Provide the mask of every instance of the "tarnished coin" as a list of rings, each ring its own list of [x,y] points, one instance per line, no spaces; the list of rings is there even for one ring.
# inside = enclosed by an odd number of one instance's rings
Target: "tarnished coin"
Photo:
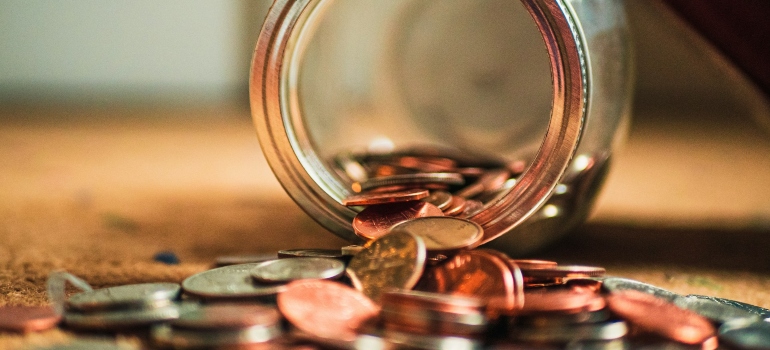
[[[311,257],[320,258],[344,259],[348,258],[339,250],[331,249],[289,249],[287,250],[282,250],[278,251],[278,258],[307,258]]]
[[[97,330],[114,330],[128,328],[144,327],[156,323],[172,320],[179,317],[180,311],[178,305],[170,305],[157,308],[135,309],[104,311],[84,313],[71,311],[64,314],[64,323],[69,327],[80,329]]]
[[[600,267],[573,265],[560,265],[552,267],[521,267],[524,278],[548,279],[553,278],[575,278],[598,277],[603,276],[606,272],[604,268]]]
[[[274,326],[280,322],[281,317],[275,307],[251,303],[218,303],[209,305],[193,304],[189,307],[183,309],[178,318],[169,323],[176,328],[183,328],[207,330],[225,329],[232,328],[243,328],[255,326]]]
[[[358,236],[368,240],[376,239],[386,235],[393,226],[408,220],[420,217],[437,216],[444,216],[443,212],[433,205],[422,201],[413,201],[409,202],[395,203],[384,205],[377,205],[367,207],[356,215],[352,223],[353,230]]]
[[[452,196],[449,192],[443,191],[437,190],[439,191],[432,191],[428,197],[421,199],[424,201],[430,203],[434,205],[439,209],[444,210],[451,204],[452,200]]]
[[[340,277],[345,271],[345,263],[337,259],[321,258],[295,258],[291,259],[278,259],[259,263],[251,270],[251,274],[254,279],[259,282],[272,283],[283,283],[301,279],[335,279]]]
[[[483,236],[483,230],[481,226],[473,222],[467,220],[451,217],[426,217],[409,220],[396,225],[391,230],[391,232],[404,231],[411,233],[422,238],[425,243],[426,249],[430,252],[451,252],[463,249],[470,249],[475,247],[480,243]]]
[[[354,287],[373,300],[379,301],[382,292],[388,289],[412,289],[422,274],[426,260],[426,251],[423,239],[407,232],[393,232],[367,244],[366,248],[351,259],[346,271]]]
[[[48,306],[4,306],[0,308],[0,331],[27,332],[33,332],[40,331],[52,328],[61,321],[61,316],[56,313],[52,307]]]
[[[610,340],[622,338],[628,333],[628,327],[624,321],[616,320],[599,323],[594,323],[570,325],[565,325],[553,327],[549,327],[541,326],[537,327],[517,328],[513,334],[514,338],[521,341],[545,343],[565,343],[573,341],[598,340]]]
[[[617,292],[627,290],[633,290],[656,296],[669,302],[673,302],[682,296],[675,293],[653,285],[630,279],[617,277],[606,277],[601,279],[602,281],[603,288],[610,292]]]
[[[439,265],[430,267],[426,270],[415,289],[422,291],[459,295],[472,296],[489,301],[491,306],[511,310],[520,309],[524,303],[523,285],[520,273],[516,274],[517,267],[510,263],[509,259],[500,253],[487,250],[474,250],[470,251],[463,251]]]
[[[215,265],[218,267],[220,267],[241,264],[252,263],[256,263],[276,259],[277,255],[274,253],[264,253],[266,254],[244,255],[222,256],[216,258]]]
[[[196,297],[207,299],[225,299],[254,298],[270,296],[277,294],[285,289],[285,285],[265,284],[256,283],[251,276],[251,270],[260,263],[245,264],[226,266],[202,272],[189,277],[183,281],[182,286],[185,293]]]
[[[344,199],[342,204],[346,206],[365,206],[390,203],[412,201],[423,199],[429,196],[429,191],[418,189],[412,189],[395,192],[373,193],[366,193],[350,196]]]
[[[709,321],[691,311],[680,308],[665,300],[646,293],[633,290],[626,290],[609,294],[606,300],[611,311],[639,329],[662,336],[669,339],[688,344],[696,345],[713,343],[716,333],[715,329]]]
[[[379,313],[379,307],[362,293],[341,284],[335,282],[320,280],[300,280],[288,284],[286,291],[280,294],[277,299],[277,305],[284,317],[293,325],[302,331],[318,337],[343,341],[352,341],[356,339],[356,330],[359,326]]]
[[[151,334],[154,342],[159,346],[177,349],[201,349],[224,348],[273,349],[279,348],[274,345],[265,343],[276,338],[282,334],[279,324],[275,324],[268,326],[253,326],[249,327],[219,330],[214,331],[210,330],[206,331],[202,330],[179,329],[166,324],[153,327]],[[254,344],[264,345],[264,347],[258,346],[250,346]]]
[[[357,182],[352,185],[353,192],[360,192],[384,186],[405,185],[441,184],[444,185],[461,185],[465,182],[462,175],[455,173],[441,173],[421,173],[396,175],[372,178],[362,182]]]
[[[83,311],[111,310],[136,307],[155,307],[168,305],[180,295],[180,285],[176,283],[145,283],[143,284],[132,284],[106,288],[82,292],[71,296],[67,301],[68,308]]]
[[[729,303],[725,303],[718,299],[706,296],[690,295],[685,297],[681,297],[675,300],[674,304],[682,308],[690,310],[710,320],[715,323],[721,324],[738,318],[760,320],[759,316],[747,310],[738,307]]]
[[[770,322],[759,321],[748,319],[736,319],[723,324],[719,329],[719,339],[731,348],[742,349],[770,349]]]

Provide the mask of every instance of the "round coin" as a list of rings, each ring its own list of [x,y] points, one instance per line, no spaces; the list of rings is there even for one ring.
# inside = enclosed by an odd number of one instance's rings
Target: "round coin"
[[[439,191],[432,191],[428,197],[421,199],[424,201],[430,203],[434,205],[439,209],[444,210],[451,204],[452,200],[452,196],[449,192],[443,191],[437,190]]]
[[[529,291],[525,292],[524,298],[525,302],[522,312],[528,314],[551,312],[571,313],[596,311],[604,308],[606,304],[604,298],[600,295],[593,291],[587,290],[561,289],[544,289],[546,290]]]
[[[4,306],[0,308],[0,331],[27,332],[31,332],[40,331],[52,328],[61,321],[61,316],[56,313],[52,307],[46,306]]]
[[[225,299],[254,298],[270,296],[277,294],[285,289],[285,285],[269,285],[256,283],[251,276],[251,270],[260,263],[227,266],[205,271],[189,277],[183,281],[182,286],[185,293],[197,297],[207,299]]]
[[[555,267],[558,266],[557,262],[545,260],[520,259],[519,259],[512,259],[510,260],[522,269],[545,268]]]
[[[736,319],[723,324],[719,329],[719,339],[730,346],[730,348],[745,349],[770,349],[770,322],[759,321],[748,319]]]
[[[168,324],[164,324],[153,327],[151,335],[156,344],[162,347],[178,349],[203,349],[236,348],[240,349],[244,348],[249,349],[276,349],[277,347],[273,344],[261,344],[276,338],[282,333],[279,325],[275,324],[268,326],[254,326],[242,328],[230,329],[211,331],[192,330],[175,328]],[[265,345],[264,347],[256,346],[250,346],[254,344]]]
[[[424,217],[406,221],[395,226],[391,230],[391,232],[404,231],[411,233],[422,238],[425,243],[426,249],[430,252],[453,252],[462,249],[470,249],[475,247],[480,243],[483,236],[483,230],[481,226],[473,222],[467,220],[451,217]]]
[[[350,246],[345,246],[341,248],[341,254],[344,256],[353,256],[364,249],[364,247],[359,245],[348,245]]]
[[[376,239],[386,235],[393,226],[408,220],[420,217],[437,216],[444,216],[443,212],[432,204],[420,201],[409,201],[411,202],[391,203],[393,204],[369,206],[357,214],[352,223],[353,228],[355,233],[366,240]]]
[[[176,283],[146,283],[142,284],[132,284],[106,288],[82,292],[71,296],[67,301],[67,306],[71,309],[83,311],[112,310],[135,307],[148,307],[168,305],[172,300],[177,298],[180,292],[180,285]]]
[[[279,259],[258,263],[251,271],[251,275],[257,282],[276,283],[288,282],[300,279],[335,279],[340,277],[345,271],[345,263],[337,259],[321,258],[294,258],[292,259]]]
[[[251,303],[218,303],[208,305],[194,304],[181,312],[179,318],[169,322],[174,328],[184,328],[208,330],[236,328],[242,328],[256,326],[273,326],[280,322],[280,316],[278,312],[275,308],[270,306]]]
[[[558,265],[560,266],[546,267],[521,267],[524,278],[546,279],[559,278],[575,278],[600,277],[604,275],[606,271],[605,269],[601,267],[570,265]]]
[[[760,320],[759,316],[749,311],[728,303],[721,302],[719,299],[705,296],[690,295],[685,297],[681,297],[675,300],[674,304],[682,308],[690,310],[710,320],[715,323],[720,324],[736,319],[749,319]]]
[[[662,336],[669,339],[688,344],[698,345],[709,342],[715,335],[715,329],[709,321],[691,311],[679,308],[663,299],[642,292],[631,290],[614,292],[607,296],[606,300],[611,311],[639,329]]]
[[[362,293],[341,284],[335,282],[320,280],[302,280],[289,283],[286,290],[277,297],[277,305],[284,317],[293,325],[302,331],[321,338],[345,341],[352,341],[356,339],[356,330],[359,326],[379,313],[379,307]]]
[[[342,254],[341,250],[329,249],[290,249],[286,250],[279,250],[277,254],[278,254],[278,258],[305,258],[309,257],[324,258],[340,259],[344,259],[347,257]]]
[[[257,263],[278,258],[275,253],[264,253],[266,254],[246,255],[241,255],[225,256],[217,257],[215,261],[215,266],[220,267],[240,264],[253,263]]]
[[[372,178],[362,182],[357,182],[353,184],[353,191],[358,192],[365,191],[379,187],[388,186],[426,184],[459,185],[464,184],[464,179],[462,175],[455,173],[443,173],[426,173],[404,174]]]
[[[171,305],[157,308],[104,311],[86,313],[74,312],[66,312],[64,315],[64,323],[69,327],[80,329],[99,330],[114,330],[128,328],[144,327],[152,324],[172,320],[179,317],[180,311],[178,305]]]
[[[444,211],[444,215],[451,216],[458,216],[463,213],[466,206],[466,200],[462,197],[457,196],[453,196],[450,204]]]
[[[656,296],[669,302],[673,302],[682,296],[680,295],[656,286],[631,279],[615,277],[607,277],[602,279],[601,278],[603,288],[610,292],[618,292],[626,290],[633,290]]]
[[[365,206],[398,202],[413,201],[423,199],[429,196],[429,191],[418,189],[412,189],[396,192],[374,193],[366,193],[350,196],[344,199],[342,204],[346,206]]]
[[[351,259],[346,271],[354,287],[373,300],[378,301],[383,291],[393,288],[398,289],[412,289],[422,274],[425,266],[426,258],[426,251],[423,239],[407,232],[393,232],[367,244],[366,248]]]
[[[628,333],[628,327],[624,321],[616,320],[599,323],[569,325],[561,325],[553,327],[540,326],[536,327],[518,328],[513,337],[518,340],[527,342],[550,343],[565,343],[573,341],[591,341],[619,339]]]

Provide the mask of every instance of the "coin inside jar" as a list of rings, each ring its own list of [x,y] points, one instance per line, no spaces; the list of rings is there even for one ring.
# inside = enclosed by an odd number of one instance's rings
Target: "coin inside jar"
[[[393,226],[408,220],[420,217],[437,216],[444,216],[443,212],[432,204],[420,201],[406,202],[369,206],[357,214],[352,223],[354,231],[358,236],[368,240],[376,239],[386,235]]]
[[[413,201],[423,199],[429,196],[429,192],[427,190],[417,189],[412,189],[410,190],[406,190],[395,192],[371,193],[364,193],[347,197],[343,201],[343,205],[348,206],[364,206],[400,202]]]
[[[171,300],[176,299],[180,292],[180,285],[176,283],[146,283],[142,284],[134,284],[118,286],[83,292],[73,295],[67,300],[67,306],[72,309],[83,311],[89,311],[115,309],[130,307],[155,306],[160,306],[169,304]]]
[[[424,217],[406,221],[395,226],[391,230],[391,232],[402,231],[406,231],[422,238],[425,243],[426,249],[430,252],[451,252],[463,249],[470,249],[475,247],[480,243],[483,236],[483,230],[481,226],[473,222],[467,220],[451,217]]]
[[[439,209],[444,210],[451,204],[452,200],[452,196],[449,192],[443,191],[437,190],[439,191],[432,191],[428,197],[421,199],[424,201],[432,204],[439,208]]]
[[[365,191],[379,187],[387,186],[410,185],[440,184],[445,185],[461,185],[465,182],[462,175],[455,173],[416,173],[414,174],[405,174],[379,177],[368,179],[362,182],[357,182],[353,184],[352,189],[356,192],[360,192]]]
[[[342,261],[336,259],[322,258],[294,258],[292,259],[279,259],[258,263],[251,271],[251,275],[257,282],[274,283],[290,282],[294,280],[303,279],[334,279],[338,278],[344,273],[345,265]]]

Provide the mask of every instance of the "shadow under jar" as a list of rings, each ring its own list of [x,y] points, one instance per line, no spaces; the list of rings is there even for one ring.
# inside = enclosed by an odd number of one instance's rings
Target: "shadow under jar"
[[[461,169],[510,170],[510,180],[471,199],[481,202],[484,208],[469,214],[469,219],[483,226],[485,243],[515,256],[540,248],[585,220],[605,176],[613,148],[618,146],[628,121],[632,75],[630,50],[623,1],[600,0],[275,0],[258,39],[251,70],[250,91],[251,109],[263,152],[279,181],[290,195],[310,216],[334,233],[354,243],[362,240],[352,232],[351,223],[358,210],[341,205],[342,200],[353,193],[359,178],[374,175],[350,173],[340,166],[340,156],[358,163],[412,155],[453,159]]]

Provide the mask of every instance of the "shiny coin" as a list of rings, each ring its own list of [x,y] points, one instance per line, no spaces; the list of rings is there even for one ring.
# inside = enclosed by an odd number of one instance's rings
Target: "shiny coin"
[[[307,258],[309,257],[322,258],[343,259],[348,258],[342,254],[340,250],[330,249],[290,249],[286,250],[282,250],[278,251],[278,258]]]
[[[617,277],[607,277],[602,279],[603,288],[611,292],[615,292],[627,290],[633,290],[656,296],[669,302],[673,302],[677,299],[681,297],[680,295],[653,285],[630,279]]]
[[[669,339],[688,344],[697,345],[712,342],[715,335],[715,329],[709,321],[691,311],[682,309],[665,300],[646,293],[632,290],[627,290],[618,292],[614,292],[607,296],[606,300],[611,311],[637,328],[641,330],[659,335]]]
[[[690,310],[710,320],[715,323],[721,324],[734,319],[742,318],[760,320],[758,315],[729,303],[725,303],[716,298],[704,296],[690,295],[691,296],[681,297],[675,300],[674,304],[682,308]]]
[[[443,212],[431,204],[420,201],[406,202],[372,206],[367,207],[355,216],[352,224],[354,231],[358,236],[368,240],[376,239],[386,235],[393,226],[408,220],[420,217],[437,216],[444,216]]]
[[[82,311],[112,310],[125,308],[140,307],[154,307],[167,305],[180,294],[180,286],[176,283],[146,283],[142,284],[131,284],[82,292],[71,296],[67,301],[67,306],[71,309]]]
[[[475,250],[471,251],[463,251],[439,265],[427,268],[415,289],[422,291],[477,297],[489,301],[494,300],[493,307],[511,310],[519,309],[524,303],[523,284],[520,273],[516,273],[517,268],[509,262],[508,258],[499,253],[488,250]]]
[[[393,164],[401,167],[415,170],[423,172],[446,172],[453,171],[457,165],[455,160],[447,158],[423,156],[404,156],[394,159]]]
[[[450,185],[461,185],[465,182],[462,175],[455,173],[417,173],[415,174],[407,174],[387,176],[369,179],[362,182],[357,182],[353,184],[352,188],[354,192],[360,192],[384,186],[411,185],[435,184]]]
[[[464,198],[457,196],[453,196],[452,201],[448,207],[444,211],[444,215],[451,216],[458,216],[463,213],[466,206],[466,201]]]
[[[545,268],[555,267],[559,265],[555,262],[546,260],[518,259],[512,259],[510,260],[522,269]]]
[[[237,328],[243,328],[255,326],[273,326],[279,323],[281,318],[278,312],[275,308],[270,306],[251,303],[218,303],[207,305],[193,304],[189,307],[185,308],[180,314],[179,318],[169,322],[174,328],[186,328],[207,330]]]
[[[434,205],[438,208],[444,210],[451,204],[452,200],[452,195],[448,192],[439,190],[439,191],[432,191],[428,197],[421,199],[424,201],[430,203]]]
[[[525,302],[522,313],[532,314],[533,313],[556,312],[571,313],[602,310],[606,304],[604,298],[600,295],[592,291],[584,291],[569,289],[544,289],[546,290],[527,291],[524,296]]]
[[[373,193],[365,193],[348,197],[344,199],[342,204],[346,206],[365,206],[390,203],[412,201],[423,199],[429,196],[429,190],[412,189],[410,190],[406,190],[395,192]]]
[[[186,294],[202,298],[211,299],[255,298],[259,297],[272,296],[284,290],[285,285],[271,285],[256,283],[251,276],[251,270],[260,263],[253,264],[244,264],[227,266],[205,271],[189,277],[183,281],[182,286]]]
[[[393,232],[367,244],[366,248],[351,259],[346,271],[354,287],[373,300],[378,301],[383,291],[387,289],[412,289],[422,274],[426,260],[426,251],[423,239],[407,232]]]
[[[251,275],[257,282],[274,283],[283,283],[301,279],[335,279],[340,277],[345,271],[345,263],[337,259],[321,258],[294,258],[292,259],[279,259],[258,263],[251,271]]]
[[[341,248],[341,254],[344,256],[353,256],[355,255],[364,249],[364,247],[359,245],[350,245]]]
[[[754,305],[738,301],[723,298],[711,297],[704,296],[691,294],[686,297],[704,298],[708,298],[722,304],[724,304],[739,308],[757,316],[766,320],[770,319],[770,310]]]
[[[158,308],[136,309],[92,312],[88,313],[72,312],[66,312],[64,315],[64,323],[69,327],[80,329],[99,330],[114,330],[126,328],[131,328],[142,327],[161,322],[172,320],[179,317],[180,311],[178,305],[171,305]]]
[[[548,279],[555,278],[575,278],[600,277],[605,274],[605,269],[601,267],[570,265],[558,265],[560,266],[551,267],[521,268],[524,278]]]
[[[220,267],[241,264],[252,263],[256,263],[276,259],[277,255],[274,253],[264,253],[266,254],[246,255],[241,255],[225,256],[217,257],[215,262],[215,266]]]
[[[731,348],[742,349],[770,349],[770,322],[756,321],[745,319],[736,319],[723,324],[719,329],[719,339]]]
[[[435,333],[445,335],[455,335],[462,336],[479,335],[486,331],[487,322],[484,303],[480,299],[414,291],[392,291],[384,294],[381,300],[382,306],[381,316],[385,324],[386,329],[423,334]]]
[[[244,348],[255,349],[249,344],[264,343],[276,338],[281,335],[281,330],[278,324],[274,324],[269,326],[253,326],[244,328],[240,328],[220,330],[192,330],[175,328],[167,324],[153,327],[151,335],[155,343],[160,346],[178,349],[229,348]],[[272,349],[276,348],[266,344],[262,349]]]
[[[356,339],[356,329],[367,320],[377,316],[379,308],[374,302],[356,290],[335,282],[320,280],[300,280],[289,284],[286,291],[280,294],[277,299],[277,306],[289,322],[302,331],[318,337],[343,341],[352,341]]]
[[[475,247],[480,243],[483,236],[483,230],[480,225],[470,221],[451,217],[424,217],[406,221],[395,226],[391,230],[391,232],[402,231],[406,231],[422,238],[425,243],[426,249],[430,252],[451,252],[463,249],[470,249]]]
[[[61,316],[56,313],[52,307],[46,306],[4,306],[0,308],[0,331],[27,332],[33,332],[40,331],[52,328],[61,321]]]
[[[552,327],[537,327],[518,329],[514,332],[513,337],[518,340],[529,342],[556,343],[566,343],[574,341],[597,340],[610,340],[622,338],[628,333],[628,328],[625,322],[621,321],[610,321],[606,322],[593,324],[583,324]]]

